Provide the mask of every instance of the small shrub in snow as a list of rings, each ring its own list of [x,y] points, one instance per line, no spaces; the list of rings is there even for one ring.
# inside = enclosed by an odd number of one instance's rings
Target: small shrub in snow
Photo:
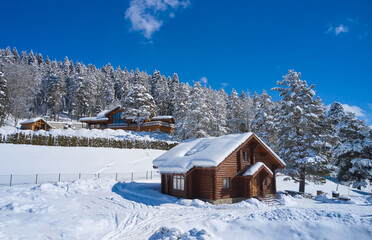
[[[149,239],[150,240],[203,240],[212,239],[210,235],[204,230],[200,230],[200,231],[194,228],[185,233],[181,234],[181,231],[175,228],[172,228],[162,227],[152,235]]]

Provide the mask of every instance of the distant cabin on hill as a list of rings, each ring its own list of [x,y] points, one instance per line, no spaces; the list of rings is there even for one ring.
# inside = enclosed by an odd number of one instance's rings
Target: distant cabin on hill
[[[34,131],[41,130],[48,130],[52,129],[52,126],[48,123],[43,118],[39,117],[35,118],[31,118],[25,121],[20,123],[22,131],[23,130],[30,130]]]
[[[284,168],[286,163],[276,154],[258,137],[252,133],[245,133],[243,134],[234,134],[218,137],[197,139],[183,142],[162,155],[153,161],[154,168],[157,168],[161,174],[161,189],[162,193],[182,198],[195,198],[205,200],[214,203],[230,203],[253,197],[261,197],[276,194],[276,185],[275,170],[279,168]]]
[[[123,118],[123,110],[121,106],[116,106],[114,108],[100,112],[96,117],[88,117],[80,118],[79,121],[87,124],[87,129],[107,129],[105,128],[114,129],[121,129],[125,130],[138,131],[138,125],[133,118]],[[139,127],[139,131],[158,131],[167,133],[171,133],[174,129],[175,119],[171,116],[156,116],[154,117],[150,117],[143,122]]]

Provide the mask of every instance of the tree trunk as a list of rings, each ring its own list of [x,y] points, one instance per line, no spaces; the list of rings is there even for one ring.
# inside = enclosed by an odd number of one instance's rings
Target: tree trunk
[[[304,174],[300,176],[299,191],[300,192],[305,192],[305,175]]]

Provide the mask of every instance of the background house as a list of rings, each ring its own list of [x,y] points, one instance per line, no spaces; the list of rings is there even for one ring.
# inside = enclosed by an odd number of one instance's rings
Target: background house
[[[52,129],[52,126],[48,123],[43,118],[39,117],[35,118],[32,118],[25,121],[21,123],[21,129],[24,130],[30,130],[34,131],[41,130],[48,130]]]
[[[253,133],[245,133],[243,134],[234,134],[211,138],[202,138],[184,142],[173,148],[158,158],[153,161],[154,167],[159,169],[161,176],[161,189],[162,193],[184,198],[196,198],[209,201],[214,203],[233,202],[253,197],[261,197],[276,194],[275,170],[279,168],[285,168],[285,163],[272,150]]]
[[[175,119],[171,116],[159,116],[151,117],[151,116],[142,123],[138,125],[133,118],[123,118],[123,110],[121,106],[117,106],[111,109],[102,111],[94,117],[88,117],[80,118],[79,121],[87,124],[87,128],[92,129],[104,129],[108,128],[113,129],[119,129],[135,131],[159,131],[163,132],[170,133],[174,130]]]

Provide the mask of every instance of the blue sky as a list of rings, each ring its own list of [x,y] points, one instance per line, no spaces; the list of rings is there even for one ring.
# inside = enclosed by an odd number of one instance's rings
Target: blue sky
[[[285,1],[237,1],[177,0],[91,1],[0,0],[1,11],[0,18],[0,49],[7,46],[16,47],[19,52],[33,50],[51,58],[61,60],[66,56],[75,61],[94,64],[99,67],[109,62],[115,67],[119,66],[131,69],[137,68],[152,73],[156,68],[164,75],[171,75],[177,71],[181,81],[190,83],[201,79],[216,89],[223,86],[229,93],[233,87],[239,91],[248,89],[252,92],[272,89],[289,68],[302,73],[302,79],[316,85],[316,91],[326,105],[336,101],[347,104],[371,125],[372,121],[372,13],[372,0],[336,1]],[[277,93],[269,91],[274,99],[278,99]]]

